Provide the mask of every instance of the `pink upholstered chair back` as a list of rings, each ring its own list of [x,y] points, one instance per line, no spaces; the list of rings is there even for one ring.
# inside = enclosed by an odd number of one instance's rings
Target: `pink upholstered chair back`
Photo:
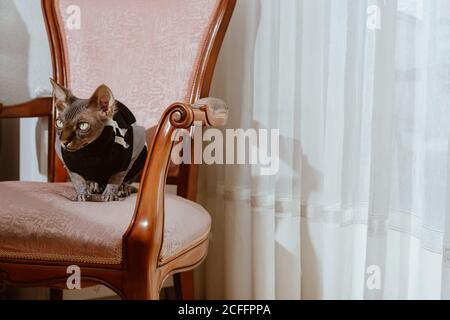
[[[67,79],[68,86],[78,97],[85,98],[90,96],[97,86],[103,83],[111,88],[116,98],[126,105],[134,112],[139,124],[149,128],[155,126],[165,108],[175,101],[190,102],[195,98],[191,93],[197,72],[200,67],[201,58],[208,35],[211,31],[213,18],[219,9],[221,0],[59,0],[57,7],[58,22],[64,25],[62,36],[66,48],[65,57],[68,68]],[[79,30],[77,25],[78,11],[80,20]]]

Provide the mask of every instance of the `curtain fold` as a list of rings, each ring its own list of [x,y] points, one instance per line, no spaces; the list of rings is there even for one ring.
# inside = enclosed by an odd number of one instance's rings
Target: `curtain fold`
[[[450,237],[448,195],[449,168],[450,52],[450,3],[445,0],[344,0],[340,1],[320,0],[247,0],[238,2],[217,66],[211,95],[223,98],[231,107],[229,128],[279,129],[279,172],[271,176],[263,176],[257,165],[204,165],[201,169],[199,201],[212,213],[213,221],[210,251],[204,266],[204,297],[213,299],[366,299],[450,298]]]

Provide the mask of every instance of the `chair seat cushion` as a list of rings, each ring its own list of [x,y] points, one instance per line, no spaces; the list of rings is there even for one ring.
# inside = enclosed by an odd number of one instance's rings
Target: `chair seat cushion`
[[[94,202],[76,202],[69,200],[74,198],[74,189],[70,183],[59,184],[31,182],[0,182],[0,258],[26,259],[52,261],[64,261],[101,264],[120,264],[122,260],[122,238],[131,223],[136,202],[135,194],[122,201],[102,203]],[[200,205],[174,195],[166,194],[164,237],[160,260],[164,261],[188,249],[208,237],[211,223],[211,217]]]

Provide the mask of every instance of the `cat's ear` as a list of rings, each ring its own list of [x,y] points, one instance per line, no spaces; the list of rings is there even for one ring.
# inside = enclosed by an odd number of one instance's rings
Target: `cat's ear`
[[[95,91],[90,100],[89,106],[97,108],[108,115],[108,116],[112,116],[114,112],[115,104],[115,100],[112,91],[105,85],[100,85]]]
[[[52,93],[55,103],[57,109],[61,112],[65,109],[66,105],[66,103],[70,95],[70,91],[64,87],[58,84],[52,79],[50,77],[50,81],[52,85],[53,89],[53,93]]]

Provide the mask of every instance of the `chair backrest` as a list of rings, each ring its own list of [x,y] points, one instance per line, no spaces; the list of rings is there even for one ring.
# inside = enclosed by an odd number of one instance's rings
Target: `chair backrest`
[[[107,84],[112,90],[116,98],[129,107],[134,113],[139,123],[148,129],[156,125],[164,109],[175,101],[192,102],[208,94],[215,62],[236,0],[42,0],[53,59],[54,77],[57,82],[67,86],[79,97],[89,97],[99,84]]]

